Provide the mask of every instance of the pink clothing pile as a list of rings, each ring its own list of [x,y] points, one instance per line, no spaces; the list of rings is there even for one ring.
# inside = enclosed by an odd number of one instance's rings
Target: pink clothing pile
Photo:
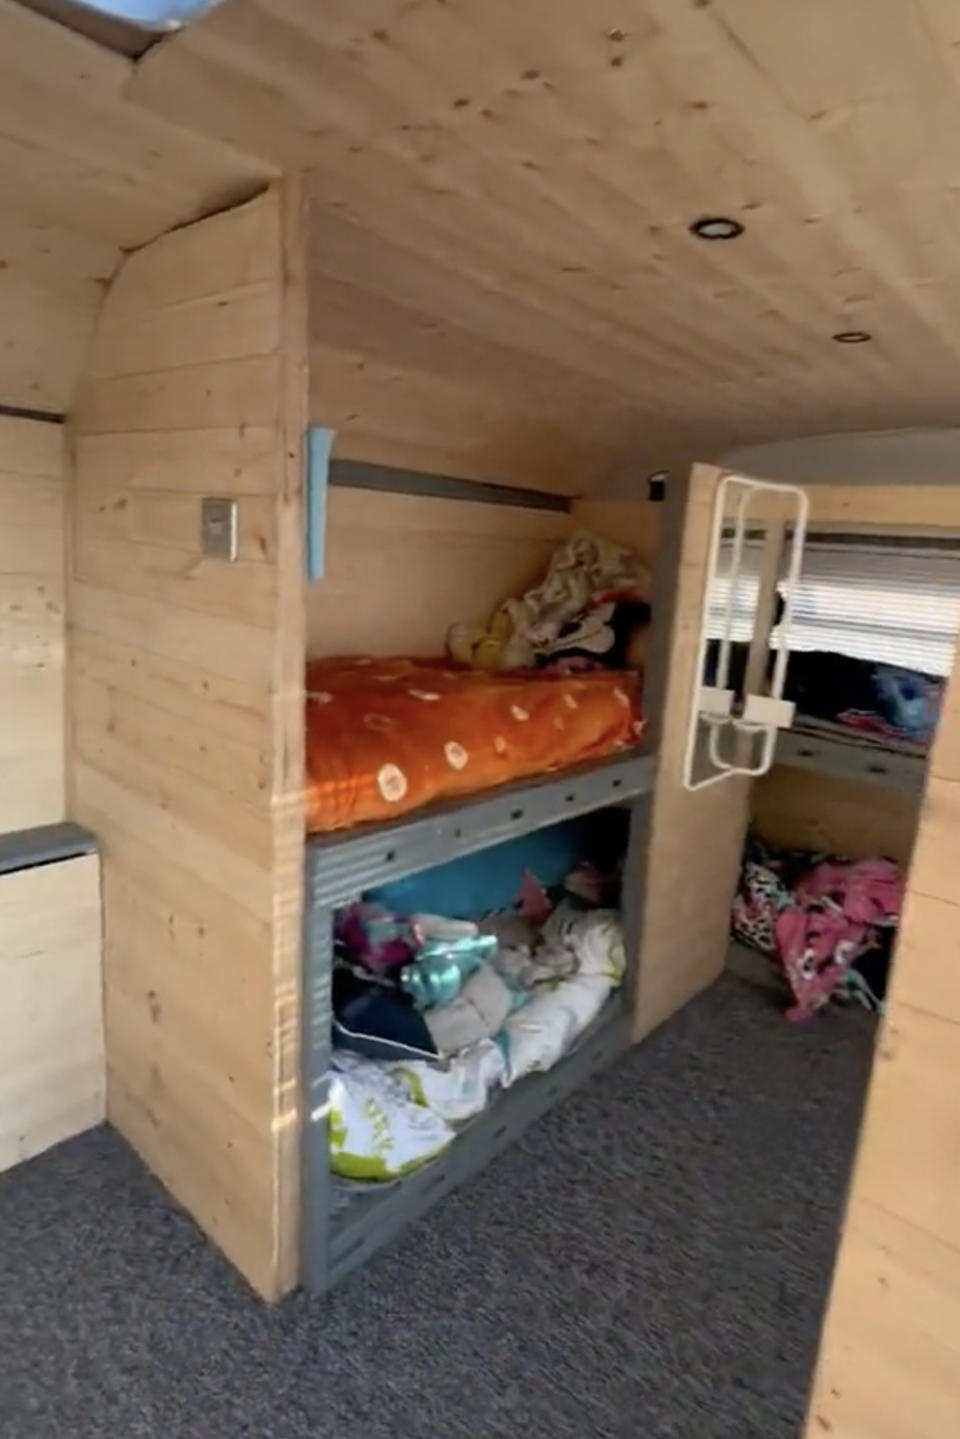
[[[824,862],[816,865],[795,882],[789,901],[777,914],[774,926],[777,950],[796,1002],[786,1014],[794,1022],[805,1020],[824,1005],[840,984],[851,963],[878,943],[878,929],[896,925],[902,907],[904,883],[900,869],[889,860],[869,859],[854,863]]]

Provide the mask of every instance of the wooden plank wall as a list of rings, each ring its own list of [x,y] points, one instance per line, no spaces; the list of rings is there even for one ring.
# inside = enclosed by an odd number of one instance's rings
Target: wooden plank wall
[[[624,394],[594,342],[577,333],[568,316],[548,316],[542,307],[530,311],[527,287],[520,281],[501,294],[439,255],[425,256],[419,227],[401,234],[393,224],[387,237],[351,223],[328,206],[323,179],[316,181],[310,228],[311,405],[317,422],[336,428],[343,457],[571,494],[591,489],[608,474],[615,435],[622,434]]]
[[[279,171],[183,127],[179,116],[168,122],[147,114],[125,94],[136,68],[130,60],[11,0],[0,0],[0,323],[0,403],[60,413],[68,411],[106,287],[127,252],[183,222],[250,195]]]
[[[920,813],[916,798],[896,790],[776,764],[769,774],[754,783],[751,798],[751,822],[762,837],[777,845],[828,851],[855,859],[878,855],[888,856],[904,866],[909,864]]]
[[[575,529],[583,526],[632,547],[652,567],[659,537],[662,506],[634,501],[576,501],[571,515],[553,511],[334,487],[328,492],[326,577],[308,587],[308,652],[315,656],[348,653],[435,655],[443,652],[447,629],[457,619],[485,623],[502,599],[521,593],[541,577],[555,548]]]
[[[630,546],[653,572],[664,526],[663,521],[666,507],[664,502],[651,502],[646,499],[630,499],[591,497],[576,500],[573,510],[573,521],[576,526],[590,529],[616,542]],[[643,480],[637,475],[637,484]]]
[[[162,238],[129,258],[107,296],[76,408],[69,591],[70,813],[103,839],[108,1107],[110,1118],[255,1287],[273,1297],[294,1282],[297,1262],[297,1011],[302,849],[303,570],[300,445],[305,423],[305,323],[299,193],[292,185]],[[233,565],[201,556],[200,497],[218,494],[238,498],[240,558]]]
[[[896,483],[890,480],[871,483],[848,484],[829,481],[823,475],[819,482],[799,481],[806,490],[810,501],[809,530],[888,534],[925,537],[955,537],[960,534],[960,487],[942,483]],[[780,516],[791,519],[793,511],[790,503],[771,493],[757,497],[750,509],[752,518],[768,520]],[[780,479],[779,475],[763,472],[759,478]],[[788,474],[783,481],[793,483]]]
[[[0,403],[37,410],[63,412],[68,408],[77,376],[103,297],[105,283],[119,262],[118,248],[108,240],[41,215],[23,213],[5,203],[0,219],[0,313],[4,339],[0,351]],[[5,13],[0,6],[0,33]]]
[[[885,1019],[880,1036],[806,1430],[809,1439],[942,1439],[960,1432],[960,905],[956,877],[960,824],[960,662],[956,662],[932,756]]]
[[[99,859],[87,855],[76,860],[0,875],[0,1171],[39,1153],[50,1146],[99,1122],[104,1117],[104,1049],[101,995]]]
[[[733,778],[695,793],[685,790],[682,780],[688,718],[697,680],[698,641],[715,487],[720,471],[707,466],[695,466],[682,495],[676,485],[664,523],[663,547],[657,596],[672,590],[673,616],[661,615],[660,633],[667,624],[663,656],[651,655],[650,680],[653,731],[659,742],[650,831],[645,864],[635,1031],[637,1039],[658,1025],[721,973],[726,959],[730,907],[739,872],[747,821],[749,781]]]
[[[902,533],[919,532],[924,526],[956,532],[960,527],[960,496],[956,483],[960,470],[960,432],[955,426],[927,428],[915,425],[905,429],[865,429],[843,433],[825,433],[741,447],[723,456],[722,463],[731,470],[772,480],[806,486],[809,490],[813,520],[836,529],[883,524]]]
[[[521,593],[540,578],[556,545],[571,532],[570,516],[561,512],[333,487],[328,495],[326,575],[308,588],[308,651],[316,656],[348,653],[434,655],[443,653],[447,629],[456,620],[486,623],[501,600]]]
[[[61,820],[64,809],[63,670],[64,657],[63,610],[64,543],[63,536],[63,431],[58,425],[0,416],[0,832]]]

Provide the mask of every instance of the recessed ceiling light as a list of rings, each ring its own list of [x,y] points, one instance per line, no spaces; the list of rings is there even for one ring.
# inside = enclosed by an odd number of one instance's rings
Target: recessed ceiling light
[[[859,344],[868,342],[872,340],[872,334],[864,330],[847,330],[835,333],[832,337],[835,342],[843,344]]]
[[[693,222],[689,227],[690,232],[699,238],[710,241],[727,240],[739,237],[744,231],[744,226],[738,221],[728,217],[716,216],[704,216]]]

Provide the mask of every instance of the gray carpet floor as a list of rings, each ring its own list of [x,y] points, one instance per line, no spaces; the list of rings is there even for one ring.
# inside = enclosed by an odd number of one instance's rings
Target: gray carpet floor
[[[271,1311],[257,1302],[115,1135],[98,1129],[0,1178],[0,1436],[4,1439],[240,1439],[464,1439],[468,1436],[583,1439],[794,1439],[801,1425],[870,1058],[872,1031],[866,1016],[837,1011],[800,1030],[783,1021],[765,990],[731,975],[539,1124],[474,1183],[448,1199],[379,1258],[321,1302],[296,1296]]]

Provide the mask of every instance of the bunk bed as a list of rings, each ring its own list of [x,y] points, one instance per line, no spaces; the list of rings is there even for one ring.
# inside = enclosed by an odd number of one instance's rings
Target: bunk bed
[[[435,655],[454,614],[435,613],[424,637],[435,657],[359,655],[309,658],[306,669],[306,821],[301,1063],[303,1094],[301,1274],[307,1289],[322,1293],[451,1189],[477,1172],[531,1122],[624,1048],[631,1036],[642,854],[645,845],[655,762],[640,745],[644,727],[641,674],[620,667],[600,668],[577,644],[615,644],[612,593],[620,594],[628,622],[634,616],[636,574],[650,579],[637,559],[626,576],[611,557],[628,551],[568,530],[536,587],[515,603],[540,639],[552,633],[565,656],[558,662],[553,651],[492,668],[451,657]],[[491,1085],[485,1104],[460,1123],[444,1150],[397,1175],[392,1162],[373,1183],[346,1172],[334,1139],[345,1062],[360,1066],[360,1084],[395,1074],[384,1042],[351,1030],[342,1017],[338,984],[344,974],[341,916],[383,890],[417,875],[430,908],[438,908],[436,877],[452,863],[614,807],[627,815],[619,921],[626,964],[622,979],[591,991],[592,1009],[580,1015],[556,1050]],[[332,462],[326,483],[422,496],[426,477]],[[474,502],[539,508],[540,496],[500,495],[487,486],[465,495]],[[440,504],[465,499],[463,482],[432,476],[429,495]],[[403,1053],[438,1071],[461,1063],[463,1054],[433,1056],[411,1048]],[[602,570],[600,610],[582,564],[584,543]],[[484,1043],[509,1044],[510,1020]],[[349,638],[369,645],[377,636],[357,625]],[[582,624],[578,602],[605,622]],[[439,1012],[427,1007],[417,1011],[417,1026]],[[396,970],[392,970],[385,991],[396,1001]],[[521,1029],[534,997],[518,1009]],[[638,606],[649,623],[649,604]],[[488,632],[484,649],[498,641]]]
[[[886,593],[888,557],[919,548],[923,561],[933,554],[941,564],[944,586],[956,584],[956,542],[947,538],[825,530],[815,522],[819,490],[813,486],[814,518],[805,536],[803,558],[798,575],[782,696],[793,708],[792,722],[778,734],[773,763],[882,786],[917,799],[924,784],[926,757],[940,717],[946,681],[942,672],[927,672],[916,661],[941,662],[953,645],[947,597],[934,624],[922,605],[910,629],[898,630],[899,617],[890,614],[890,594]],[[713,685],[721,648],[717,632],[724,604],[732,604],[733,622],[741,632],[754,626],[751,596],[766,585],[770,650],[755,665],[754,682],[764,671],[769,682],[779,648],[786,576],[780,546],[793,530],[784,525],[770,554],[764,552],[764,530],[752,531],[745,546],[746,561],[732,584],[729,571],[717,582],[721,593],[711,617],[714,628],[706,648],[705,679]],[[739,693],[745,686],[751,645],[738,636],[728,648],[728,683]],[[860,549],[868,557],[866,571],[849,558]],[[814,568],[811,585],[823,587],[806,594],[808,559]],[[937,575],[925,582],[929,590],[936,592]],[[730,548],[733,530],[725,530],[724,543]],[[827,644],[816,644],[816,636],[830,636]],[[879,617],[872,612],[871,603],[880,605]],[[737,599],[741,584],[746,603]]]

